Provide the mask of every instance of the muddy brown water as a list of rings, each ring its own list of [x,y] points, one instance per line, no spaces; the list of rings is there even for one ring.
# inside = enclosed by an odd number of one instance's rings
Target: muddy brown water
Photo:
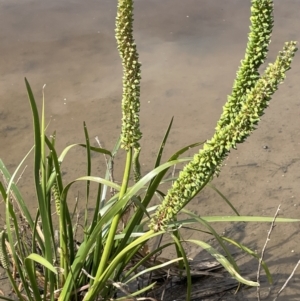
[[[23,78],[27,76],[38,101],[41,105],[42,88],[45,83],[46,114],[50,132],[56,129],[59,150],[72,143],[85,142],[81,123],[86,120],[92,142],[97,135],[105,147],[112,149],[120,130],[120,107],[122,70],[114,38],[114,24],[116,1],[105,0],[97,1],[40,1],[34,0],[6,1],[0,0],[0,11],[0,156],[12,172],[33,142],[31,115]],[[232,85],[238,65],[244,54],[248,31],[250,1],[232,0],[215,1],[209,0],[138,0],[135,6],[135,35],[142,64],[141,125],[143,134],[141,163],[145,172],[151,169],[157,149],[170,119],[175,116],[174,124],[166,150],[165,158],[185,145],[210,138]],[[288,72],[286,81],[277,92],[254,134],[236,151],[231,152],[219,178],[213,182],[232,202],[242,215],[263,215],[272,216],[281,203],[280,216],[299,218],[300,208],[300,164],[299,97],[300,59],[298,54],[294,60],[292,70]],[[273,232],[265,256],[276,283],[267,299],[271,301],[300,258],[300,243],[299,224],[277,224]],[[268,61],[273,61],[286,40],[300,40],[299,27],[299,11],[300,5],[298,0],[276,1],[275,2],[275,23]],[[260,252],[265,241],[269,224],[217,224],[217,229]],[[190,209],[201,215],[225,215],[232,214],[227,205],[214,193],[207,189],[190,205]],[[81,176],[85,166],[84,151],[78,148],[72,151],[65,165],[66,181]],[[29,157],[27,167],[20,181],[23,193],[33,211],[36,206],[32,191],[29,187],[32,176]],[[278,300],[300,300],[299,269]],[[249,277],[255,275],[257,263],[245,260],[241,263],[243,274]],[[103,175],[103,158],[95,155],[93,169],[95,175]],[[256,300],[254,290],[243,291],[243,300]],[[116,161],[116,179],[120,180],[122,157]],[[191,246],[189,256],[196,256],[200,249]],[[264,293],[268,293],[268,285],[263,281]],[[232,295],[227,300],[235,299]],[[200,235],[193,233],[194,238]]]

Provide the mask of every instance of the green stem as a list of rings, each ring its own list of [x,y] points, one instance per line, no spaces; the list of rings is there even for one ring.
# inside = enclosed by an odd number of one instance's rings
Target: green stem
[[[88,291],[83,300],[84,301],[90,301],[95,300],[95,297],[107,284],[109,277],[122,261],[127,254],[135,247],[139,245],[142,245],[144,242],[149,240],[149,239],[159,235],[162,235],[162,232],[156,232],[156,233],[152,230],[147,231],[145,234],[135,240],[132,244],[128,245],[115,256],[107,268],[99,277],[100,278],[95,279],[94,283],[90,289]]]
[[[106,268],[108,263],[113,244],[114,244],[114,239],[117,229],[121,216],[121,210],[113,219],[108,235],[107,241],[105,245],[103,253],[97,273],[95,279],[98,279],[102,274]],[[132,148],[129,148],[128,152],[127,153],[126,164],[124,172],[123,180],[119,198],[120,199],[123,197],[127,190],[129,179],[131,165],[132,159]]]

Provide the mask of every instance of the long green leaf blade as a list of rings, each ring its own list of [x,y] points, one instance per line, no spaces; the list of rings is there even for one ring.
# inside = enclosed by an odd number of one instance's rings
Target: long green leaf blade
[[[57,274],[57,271],[54,266],[43,257],[42,256],[38,254],[32,253],[24,260],[31,260],[36,262],[42,265],[49,270],[55,274]]]
[[[260,285],[258,283],[244,278],[237,272],[229,261],[219,252],[211,246],[208,244],[202,241],[196,240],[187,240],[187,241],[195,244],[201,247],[215,258],[229,273],[234,278],[241,283],[245,284],[249,286],[254,286],[256,287]]]

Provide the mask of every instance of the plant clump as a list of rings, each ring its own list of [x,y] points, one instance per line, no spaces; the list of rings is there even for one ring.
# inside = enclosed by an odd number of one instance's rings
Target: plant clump
[[[167,162],[161,163],[163,152],[172,124],[172,119],[161,144],[153,169],[145,175],[141,175],[139,160],[141,132],[139,115],[140,109],[140,94],[141,66],[133,34],[133,0],[118,0],[115,36],[123,67],[122,122],[121,136],[112,152],[99,146],[92,147],[85,122],[84,124],[85,143],[68,145],[59,156],[56,150],[56,133],[48,138],[45,125],[44,100],[40,115],[32,90],[26,78],[25,82],[33,117],[34,145],[12,175],[0,158],[0,192],[5,203],[5,227],[0,233],[0,262],[7,275],[17,299],[23,301],[57,301],[134,300],[138,297],[147,298],[151,295],[157,298],[157,280],[163,280],[163,291],[166,282],[174,275],[180,279],[186,279],[186,301],[191,300],[192,278],[191,264],[184,249],[183,243],[193,243],[204,249],[239,283],[259,287],[261,282],[249,280],[240,275],[238,267],[224,242],[232,244],[258,260],[264,269],[270,283],[272,278],[266,265],[256,253],[232,239],[218,235],[212,226],[210,217],[197,216],[183,208],[220,172],[224,160],[231,150],[244,141],[253,132],[279,85],[284,79],[297,49],[295,42],[288,42],[277,56],[276,61],[268,66],[263,74],[259,74],[259,68],[266,58],[273,25],[273,0],[252,0],[250,33],[245,56],[237,73],[232,92],[228,98],[214,134],[192,158],[179,158],[187,150],[202,143],[197,143],[187,146],[173,154]],[[18,172],[30,152],[34,150],[34,185],[38,206],[36,214],[31,214],[15,180]],[[83,147],[86,151],[87,172],[84,176],[64,185],[62,168],[65,157],[72,147]],[[204,227],[203,232],[216,238],[222,251],[217,250],[202,240],[184,240],[179,229],[189,223],[197,223]],[[69,190],[77,181],[86,183],[84,222],[79,222],[77,205],[69,201]],[[114,159],[120,146],[126,151],[123,179],[120,185],[113,180]],[[104,155],[107,166],[104,177],[92,176],[92,151]],[[166,176],[169,169],[179,163],[187,164],[175,179]],[[159,255],[169,247],[174,247],[176,258],[164,260]],[[98,185],[97,196],[91,206],[90,186],[92,182]],[[237,221],[236,216],[217,216],[214,221]],[[166,195],[162,192],[160,186],[166,182],[172,183]],[[253,221],[274,221],[272,217],[251,217]],[[230,202],[226,200],[238,215],[239,221],[249,221],[250,217],[240,216]],[[277,218],[277,222],[300,222],[295,219]],[[190,217],[181,221],[177,218],[182,211]],[[150,206],[157,195],[161,201],[158,206]],[[150,246],[153,239],[158,239],[159,243],[151,250]],[[77,231],[82,228],[81,239],[77,242]],[[129,208],[133,208],[131,216],[125,218]],[[95,208],[90,219],[88,212],[91,207]],[[163,240],[163,235],[171,238],[171,242]],[[12,301],[12,299],[0,295],[0,299]],[[129,183],[133,175],[134,184]]]

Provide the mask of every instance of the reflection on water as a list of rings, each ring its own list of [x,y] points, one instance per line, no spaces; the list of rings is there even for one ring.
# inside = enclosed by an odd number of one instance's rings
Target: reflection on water
[[[120,108],[122,70],[114,39],[114,24],[116,1],[106,0],[96,1],[39,1],[35,0],[17,1],[2,1],[0,3],[0,138],[1,143],[0,156],[8,164],[15,166],[32,143],[30,110],[23,81],[25,75],[31,84],[37,99],[41,99],[41,87],[46,83],[47,120],[51,121],[49,130],[58,130],[59,146],[83,141],[82,122],[87,122],[91,137],[100,136],[106,147],[111,148],[118,135],[121,115]],[[247,38],[250,1],[232,0],[215,1],[209,0],[140,0],[136,2],[135,21],[135,34],[142,65],[142,96],[141,121],[144,137],[142,142],[143,150],[142,162],[147,170],[152,164],[154,155],[170,118],[176,116],[168,150],[173,151],[189,143],[209,138],[231,87],[239,61],[243,56]],[[279,201],[286,200],[300,192],[293,180],[299,176],[299,164],[290,169],[285,178],[269,177],[269,171],[265,162],[269,160],[279,164],[299,156],[299,100],[294,96],[299,94],[299,57],[293,63],[294,69],[288,73],[287,83],[281,87],[258,130],[251,139],[230,157],[221,177],[217,182],[223,187],[223,192],[234,199],[238,208],[245,214],[272,214]],[[273,60],[285,41],[292,39],[299,40],[299,5],[297,0],[277,1],[275,3],[275,26],[269,61]],[[231,169],[230,166],[250,163],[258,163],[261,168],[258,175],[255,169]],[[78,172],[82,154],[75,158],[69,171],[70,177]],[[285,215],[294,216],[294,211],[286,204]],[[286,246],[300,252],[299,246]],[[262,145],[268,145],[268,151],[263,150]],[[264,239],[256,233],[256,240]],[[248,186],[251,182],[251,192]]]

